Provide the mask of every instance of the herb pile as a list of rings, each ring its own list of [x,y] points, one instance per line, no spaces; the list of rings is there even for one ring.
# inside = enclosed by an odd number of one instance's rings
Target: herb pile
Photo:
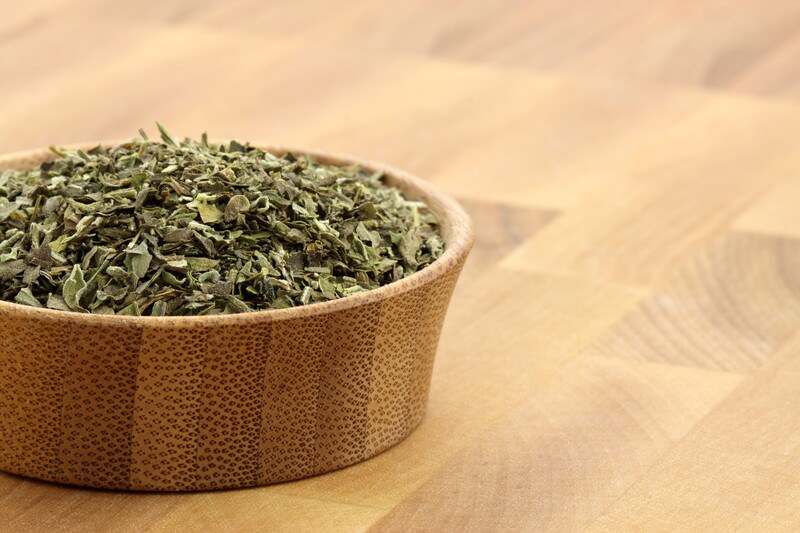
[[[434,217],[423,203],[406,200],[398,190],[383,184],[381,174],[371,174],[358,167],[341,167],[319,163],[305,156],[277,155],[234,141],[222,144],[209,143],[204,134],[201,141],[176,141],[160,124],[161,142],[150,141],[140,130],[141,137],[113,147],[99,146],[87,151],[52,148],[57,157],[34,171],[0,170],[0,299],[65,311],[128,315],[206,315],[290,307],[339,298],[375,288],[400,279],[428,265],[442,254],[444,246]]]

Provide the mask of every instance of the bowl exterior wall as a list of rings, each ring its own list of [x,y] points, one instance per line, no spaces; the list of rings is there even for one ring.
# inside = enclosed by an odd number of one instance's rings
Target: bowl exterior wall
[[[142,490],[201,490],[259,485],[305,477],[344,467],[379,453],[406,437],[420,421],[426,404],[434,357],[450,296],[462,265],[455,263],[445,274],[428,279],[411,289],[353,307],[284,320],[253,312],[242,323],[166,325],[156,322],[83,324],[77,328],[67,312],[62,319],[19,311],[21,306],[0,306],[0,470],[52,481],[95,487]]]

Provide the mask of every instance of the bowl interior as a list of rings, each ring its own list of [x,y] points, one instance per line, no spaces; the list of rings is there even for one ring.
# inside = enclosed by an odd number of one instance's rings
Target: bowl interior
[[[279,156],[288,152],[308,155],[323,163],[342,165],[357,164],[370,171],[379,171],[383,173],[387,184],[397,187],[410,199],[424,201],[437,218],[445,245],[445,250],[441,257],[425,268],[403,279],[366,292],[329,301],[291,308],[258,311],[229,315],[164,317],[139,317],[95,315],[35,308],[0,300],[0,307],[12,306],[17,312],[34,315],[49,315],[54,318],[81,321],[113,321],[122,323],[134,321],[158,321],[169,327],[210,320],[216,322],[228,321],[237,322],[245,321],[254,317],[277,319],[288,319],[352,307],[384,298],[390,295],[409,290],[449,271],[457,264],[461,264],[471,248],[474,238],[470,217],[456,201],[433,185],[404,171],[380,163],[345,155],[338,155],[316,150],[290,148],[269,143],[250,143]],[[48,149],[36,149],[22,152],[0,155],[0,169],[28,170],[37,168],[41,163],[52,159],[56,156]],[[99,144],[95,142],[68,146],[74,148],[89,149]],[[107,146],[121,143],[126,141],[111,141],[99,143]]]

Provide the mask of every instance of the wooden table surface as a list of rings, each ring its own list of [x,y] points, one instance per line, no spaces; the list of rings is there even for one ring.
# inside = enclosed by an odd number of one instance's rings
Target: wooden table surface
[[[477,226],[477,246],[452,302],[435,368],[427,419],[409,439],[374,459],[329,475],[257,489],[191,494],[141,494],[77,489],[0,474],[0,529],[7,531],[573,531],[798,530],[800,524],[800,62],[800,2],[785,0],[637,2],[633,0],[455,1],[264,2],[0,0],[0,153],[56,143],[127,137],[159,120],[180,135],[263,140],[355,154],[411,170],[462,199]]]

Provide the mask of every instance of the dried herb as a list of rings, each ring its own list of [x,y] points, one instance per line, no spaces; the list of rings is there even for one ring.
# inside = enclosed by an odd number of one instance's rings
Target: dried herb
[[[335,299],[385,285],[425,267],[441,255],[444,246],[434,217],[423,203],[405,199],[399,191],[383,183],[381,174],[370,174],[361,168],[322,164],[305,156],[275,155],[240,142],[210,143],[204,134],[201,141],[176,141],[160,124],[161,142],[152,141],[140,130],[141,137],[113,147],[98,146],[89,151],[52,148],[57,157],[34,171],[0,171],[0,299],[31,306],[69,311],[129,315],[205,315],[288,307]]]

